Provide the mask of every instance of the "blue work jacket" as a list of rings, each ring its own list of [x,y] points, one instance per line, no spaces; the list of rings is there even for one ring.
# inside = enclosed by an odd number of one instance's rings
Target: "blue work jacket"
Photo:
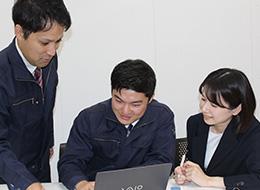
[[[53,109],[55,100],[56,88],[58,82],[57,69],[57,56],[54,57],[47,67],[42,69],[43,75],[43,90],[39,86],[32,75],[26,67],[15,46],[15,40],[5,49],[0,52],[0,177],[3,182],[7,183],[10,188],[25,190],[31,183],[41,181],[50,181],[49,150],[53,145]]]
[[[76,184],[82,180],[94,180],[97,172],[102,171],[126,168],[134,167],[143,165],[147,165],[163,163],[174,163],[175,147],[175,135],[174,114],[167,106],[154,100],[149,104],[145,113],[134,127],[129,136],[127,134],[127,129],[117,119],[112,110],[111,103],[110,99],[86,109],[81,112],[75,120],[72,128],[70,134],[64,154],[58,164],[59,175],[62,182],[70,189],[74,189]]]

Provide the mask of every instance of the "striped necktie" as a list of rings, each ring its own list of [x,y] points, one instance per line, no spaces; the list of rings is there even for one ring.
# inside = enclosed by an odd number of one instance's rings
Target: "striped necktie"
[[[127,138],[129,136],[134,126],[131,124],[127,127]]]
[[[42,89],[43,86],[42,73],[42,69],[37,67],[34,72],[34,77],[38,84]]]

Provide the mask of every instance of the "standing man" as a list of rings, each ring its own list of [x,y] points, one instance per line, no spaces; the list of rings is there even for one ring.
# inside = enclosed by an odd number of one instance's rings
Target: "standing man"
[[[10,189],[33,190],[39,190],[43,188],[40,182],[50,182],[50,172],[49,159],[53,153],[54,138],[53,135],[53,109],[55,101],[56,87],[58,82],[57,69],[57,58],[56,51],[63,37],[64,31],[68,30],[71,24],[70,16],[62,0],[16,0],[12,10],[12,16],[14,23],[15,37],[10,45],[0,52],[0,181],[7,184]]]
[[[58,164],[59,176],[64,185],[70,189],[83,190],[94,190],[94,181],[97,172],[101,171],[128,168],[144,165],[156,164],[169,162],[174,163],[175,151],[175,135],[174,114],[167,106],[153,99],[156,82],[155,73],[148,64],[141,60],[126,60],[115,67],[111,75],[111,87],[112,98],[83,110],[78,116],[73,124],[64,154]]]

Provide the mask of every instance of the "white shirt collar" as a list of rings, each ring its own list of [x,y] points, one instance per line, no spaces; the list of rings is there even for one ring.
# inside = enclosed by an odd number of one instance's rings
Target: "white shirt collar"
[[[18,45],[17,38],[15,40],[15,45],[19,54],[21,57],[26,67],[30,72],[31,74],[32,72],[32,76],[33,75],[36,68],[36,66],[31,65],[27,59],[25,58]]]
[[[136,125],[139,120],[134,121],[133,123],[131,123],[133,127]],[[127,128],[129,128],[127,127],[131,124],[127,125],[124,126]]]

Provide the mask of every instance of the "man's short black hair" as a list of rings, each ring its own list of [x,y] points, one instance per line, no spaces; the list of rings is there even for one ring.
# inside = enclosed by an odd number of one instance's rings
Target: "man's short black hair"
[[[26,39],[32,33],[45,30],[51,28],[54,22],[55,22],[64,27],[65,31],[68,30],[71,25],[71,20],[70,15],[63,1],[64,0],[17,0],[14,5],[12,11],[12,15],[13,21],[15,25],[18,24],[22,27],[24,34],[24,38]]]
[[[111,84],[112,90],[120,91],[123,89],[128,89],[133,90],[137,92],[144,93],[147,98],[151,99],[154,94],[156,83],[156,79],[155,74],[153,70],[147,63],[140,59],[132,60],[129,59],[120,63],[116,66],[112,72],[111,77]]]

